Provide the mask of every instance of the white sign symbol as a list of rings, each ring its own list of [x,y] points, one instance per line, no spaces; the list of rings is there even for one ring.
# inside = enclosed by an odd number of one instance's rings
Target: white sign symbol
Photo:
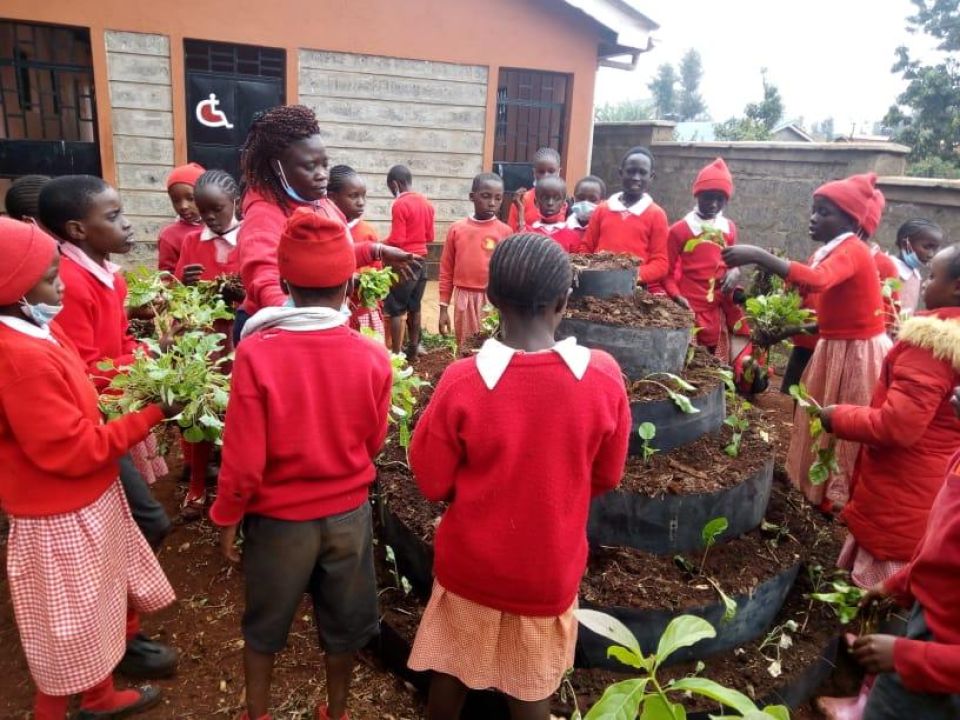
[[[235,126],[229,122],[224,112],[218,109],[220,102],[217,98],[216,94],[211,93],[207,99],[198,103],[196,107],[195,114],[198,121],[205,126],[214,128],[221,127],[231,129]]]

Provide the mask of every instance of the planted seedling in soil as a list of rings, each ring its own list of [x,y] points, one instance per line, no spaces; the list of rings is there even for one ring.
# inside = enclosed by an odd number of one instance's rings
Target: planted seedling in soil
[[[500,314],[498,309],[491,304],[483,305],[482,311],[481,328],[481,333],[488,337],[495,337],[499,334],[500,326]]]
[[[424,329],[421,333],[421,343],[428,352],[436,350],[442,350],[448,352],[452,357],[457,357],[458,349],[456,338],[451,335],[443,335],[430,332]]]
[[[836,455],[836,438],[830,437],[825,448],[823,444],[823,437],[826,433],[820,418],[821,406],[809,394],[804,385],[801,383],[790,387],[789,392],[799,405],[805,409],[809,417],[809,430],[811,442],[811,447],[816,447],[816,458],[810,467],[808,474],[810,482],[817,486],[827,481],[832,474],[837,474],[841,471]]]
[[[701,536],[704,546],[704,551],[699,568],[700,574],[703,574],[706,561],[710,550],[719,538],[729,527],[729,523],[726,517],[720,516],[709,521],[705,524],[701,532]]]
[[[393,284],[397,282],[398,277],[392,269],[388,268],[378,269],[370,267],[366,267],[359,271],[358,290],[358,295],[361,305],[367,309],[375,309],[381,301],[388,296]]]
[[[650,422],[642,422],[638,428],[638,435],[642,441],[642,456],[645,463],[654,455],[659,452],[657,448],[651,446],[651,441],[656,437],[656,426]]]
[[[696,392],[698,388],[682,378],[672,373],[662,372],[657,373],[653,373],[641,379],[639,382],[646,383],[658,386],[665,391],[670,399],[679,410],[686,414],[695,414],[700,413],[700,409],[694,406],[689,397],[661,382],[651,378],[658,377],[663,377],[678,387],[681,391],[688,392]]]
[[[798,623],[793,620],[789,620],[782,624],[775,626],[765,637],[758,649],[760,653],[769,663],[767,670],[771,677],[778,678],[782,673],[782,652],[793,647],[793,637],[790,633],[797,633],[799,629]]]
[[[719,596],[724,606],[723,622],[728,622],[734,618],[738,609],[737,601],[725,593],[718,582],[713,578],[706,574],[705,567],[710,548],[714,545],[719,537],[728,529],[729,525],[727,518],[721,516],[706,523],[701,531],[701,539],[704,545],[704,552],[698,567],[681,555],[674,556],[674,561],[677,566],[694,577],[700,577],[713,587]]]
[[[715,716],[716,720],[743,718],[750,720],[789,720],[789,710],[784,706],[766,706],[762,710],[745,694],[704,677],[690,676],[665,682],[657,677],[658,671],[669,656],[680,649],[692,646],[702,640],[716,637],[716,631],[710,623],[699,617],[683,615],[672,620],[660,638],[656,652],[648,656],[644,655],[634,634],[617,619],[598,611],[582,609],[574,611],[580,624],[615,643],[608,650],[608,656],[640,672],[638,677],[618,682],[606,688],[601,698],[587,713],[586,720],[634,720],[639,717],[645,720],[684,720],[687,715],[683,700],[690,695],[701,696],[732,710],[735,714]]]
[[[408,579],[400,574],[394,551],[391,545],[384,545],[385,557],[390,566],[390,572],[396,582],[398,589],[402,589],[404,595],[409,595],[412,590],[412,585]]]
[[[739,457],[744,433],[750,428],[748,413],[752,408],[752,404],[740,396],[735,387],[733,372],[726,369],[721,369],[717,372],[725,384],[725,394],[729,413],[723,423],[731,428],[732,433],[730,442],[723,449],[728,456],[735,458]]]
[[[391,362],[393,373],[393,379],[391,399],[391,406],[389,420],[398,426],[399,445],[405,449],[409,447],[411,432],[410,424],[417,401],[418,390],[428,384],[417,375],[409,364],[404,354],[399,353],[391,355]]]

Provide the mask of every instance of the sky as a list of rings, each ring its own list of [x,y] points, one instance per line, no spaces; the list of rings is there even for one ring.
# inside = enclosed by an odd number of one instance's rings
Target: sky
[[[677,63],[687,50],[695,47],[701,54],[704,72],[700,90],[712,119],[718,121],[742,114],[745,104],[762,99],[761,67],[768,68],[768,77],[778,86],[785,105],[785,119],[803,117],[807,125],[833,116],[836,132],[849,133],[855,123],[859,132],[869,132],[873,121],[881,119],[904,86],[900,76],[890,72],[897,47],[904,44],[926,57],[931,57],[933,44],[925,35],[908,35],[906,19],[914,10],[910,0],[806,0],[788,3],[781,0],[728,0],[725,4],[703,0],[630,0],[633,4],[661,26],[654,34],[655,49],[641,55],[636,72],[600,68],[596,92],[596,104],[650,96],[647,85],[662,62]]]

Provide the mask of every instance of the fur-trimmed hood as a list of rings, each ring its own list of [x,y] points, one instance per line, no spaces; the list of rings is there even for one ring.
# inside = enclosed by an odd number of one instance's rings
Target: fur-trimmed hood
[[[951,307],[917,314],[904,323],[898,335],[898,340],[923,349],[929,350],[936,359],[949,362],[953,369],[960,374],[960,308]]]

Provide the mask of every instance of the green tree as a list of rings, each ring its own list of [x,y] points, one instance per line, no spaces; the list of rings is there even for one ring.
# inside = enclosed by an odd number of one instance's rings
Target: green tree
[[[656,77],[647,85],[652,94],[655,111],[657,118],[663,118],[675,114],[677,103],[676,87],[678,80],[676,71],[672,65],[667,62],[659,66]]]
[[[605,103],[595,108],[595,120],[599,122],[625,122],[647,120],[652,117],[652,107],[649,101],[634,99],[630,100],[624,100],[614,103]]]
[[[706,111],[706,106],[699,91],[700,84],[703,73],[701,56],[696,49],[689,49],[682,58],[679,66],[680,86],[681,86],[678,107],[678,113],[681,120],[694,120],[704,115]]]
[[[749,103],[744,110],[745,118],[731,118],[726,121],[715,126],[715,134],[718,140],[769,140],[773,128],[782,120],[784,109],[778,87],[768,79],[766,67],[761,72],[763,87],[763,100],[758,103]]]

